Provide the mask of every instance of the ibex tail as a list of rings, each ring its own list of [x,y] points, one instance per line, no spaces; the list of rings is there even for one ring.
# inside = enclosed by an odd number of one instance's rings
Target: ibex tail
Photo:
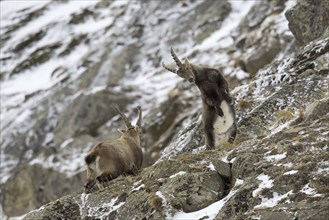
[[[96,152],[92,152],[85,157],[85,161],[87,164],[88,165],[92,163],[96,160],[97,155]]]

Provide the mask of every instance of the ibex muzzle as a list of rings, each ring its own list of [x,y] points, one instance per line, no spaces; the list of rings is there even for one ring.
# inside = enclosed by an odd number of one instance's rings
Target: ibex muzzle
[[[169,71],[174,73],[183,78],[196,85],[199,89],[201,93],[203,104],[203,126],[205,135],[206,145],[208,149],[214,148],[220,146],[222,140],[232,143],[235,138],[237,130],[233,100],[229,94],[228,83],[219,71],[215,69],[203,67],[191,64],[189,62],[187,58],[182,63],[179,59],[171,47],[171,55],[179,69],[175,69],[168,67],[163,63],[163,67]]]
[[[87,166],[87,180],[83,190],[88,194],[96,183],[100,189],[106,187],[110,181],[121,175],[137,174],[142,166],[143,160],[143,153],[140,145],[141,141],[141,130],[142,112],[141,107],[137,107],[138,113],[138,119],[135,126],[132,125],[130,120],[121,112],[116,107],[116,109],[125,123],[126,129],[120,130],[121,136],[119,139],[105,141],[95,145],[92,148],[85,158]]]

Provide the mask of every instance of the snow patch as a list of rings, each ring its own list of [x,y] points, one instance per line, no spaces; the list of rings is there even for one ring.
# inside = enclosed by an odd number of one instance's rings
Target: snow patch
[[[293,163],[291,162],[287,162],[289,163],[281,164],[276,165],[279,166],[283,166],[289,168],[293,167]]]
[[[145,184],[142,184],[138,186],[135,186],[135,183],[131,191],[132,192],[138,191],[145,188]]]
[[[67,149],[63,151],[61,155],[57,154],[51,154],[51,155],[47,157],[43,155],[42,154],[30,161],[31,165],[35,164],[39,164],[43,166],[45,168],[51,168],[60,172],[67,175],[69,177],[74,175],[85,170],[85,163],[84,158],[88,151],[89,151],[89,147],[81,148],[83,149],[71,148],[65,148],[69,143],[74,141],[70,139],[66,141],[67,143],[64,142],[65,145],[62,144],[60,149]],[[64,146],[63,148],[62,145]]]
[[[258,176],[257,177],[256,179],[261,181],[261,183],[260,183],[258,188],[253,191],[252,194],[254,198],[258,196],[260,192],[264,189],[269,189],[273,187],[273,181],[269,176],[264,174],[265,173],[263,173]]]
[[[186,174],[186,172],[185,171],[181,171],[177,173],[170,176],[169,178],[174,178],[174,177]]]
[[[283,159],[287,156],[287,153],[281,153],[283,154],[272,155],[266,156],[263,158],[269,162],[276,162]]]
[[[82,193],[80,198],[81,200],[81,205],[79,205],[80,216],[83,216],[84,214],[84,212],[87,207],[86,205],[87,205],[88,198],[90,194],[88,194]]]
[[[61,150],[62,149],[66,147],[75,140],[72,138],[70,138],[68,139],[63,142],[62,143],[60,146]]]
[[[220,29],[212,34],[199,45],[194,48],[196,50],[200,50],[198,49],[205,50],[214,49],[214,45],[218,45],[218,47],[227,47],[233,44],[234,42],[230,35],[231,32],[236,28],[237,28],[240,22],[240,19],[246,15],[254,4],[255,4],[255,1],[230,1],[230,2],[232,9],[231,13],[228,16],[224,21]]]
[[[215,218],[219,212],[229,199],[233,197],[237,191],[239,186],[243,184],[243,180],[239,179],[237,179],[235,185],[228,195],[222,199],[212,204],[205,208],[198,211],[188,213],[182,212],[184,211],[178,212],[176,213],[171,220],[184,220],[201,219],[205,217],[208,217],[204,219],[210,220],[215,219]]]
[[[322,195],[320,194],[318,194],[316,190],[313,188],[308,185],[310,184],[307,184],[299,191],[306,194],[310,196],[317,197]]]
[[[292,175],[298,173],[298,171],[296,170],[291,170],[286,172],[282,175]]]
[[[270,128],[269,130],[271,131],[271,135],[274,135],[281,131],[289,126],[290,122],[291,121],[288,121],[280,125],[275,128]]]
[[[0,17],[1,21],[1,26],[6,26],[8,25],[6,21],[6,23],[2,23],[4,21],[9,18],[12,18],[14,14],[20,11],[25,10],[35,10],[44,6],[50,2],[50,0],[42,0],[44,1],[37,0],[19,1],[15,0],[17,1],[10,0],[12,1],[0,1],[0,11],[1,9]]]
[[[207,167],[208,168],[212,171],[216,171],[216,170],[212,162],[211,161]]]
[[[162,199],[162,206],[165,207],[168,205],[167,199],[165,198],[161,191],[157,191],[155,194],[160,198]],[[167,219],[172,219],[172,218],[171,214],[167,211],[165,211],[166,220]]]
[[[116,203],[119,197],[115,197],[117,198],[111,199],[111,201],[107,203],[103,203],[101,204],[103,205],[94,207],[90,206],[86,206],[86,215],[89,217],[91,217],[99,219],[99,218],[102,219],[109,215],[111,212],[115,211],[125,204],[125,202]]]
[[[54,137],[54,133],[50,132],[49,131],[46,135],[46,136],[42,144],[44,146],[46,146],[53,141]]]
[[[272,198],[266,198],[262,197],[262,201],[260,205],[255,206],[255,209],[259,209],[263,208],[272,207],[276,206],[280,201],[286,198],[290,195],[293,194],[293,190],[290,191],[282,195],[277,194],[279,193],[274,192]]]

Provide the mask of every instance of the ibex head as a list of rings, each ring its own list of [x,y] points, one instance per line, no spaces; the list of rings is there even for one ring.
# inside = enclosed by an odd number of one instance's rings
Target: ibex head
[[[171,54],[175,62],[178,67],[178,70],[167,67],[163,62],[162,65],[163,67],[169,71],[172,72],[185,79],[192,83],[195,82],[195,75],[194,75],[192,67],[187,58],[184,59],[184,63],[181,62],[177,56],[172,48],[171,49]]]
[[[125,122],[126,128],[127,129],[123,129],[119,130],[120,133],[125,134],[130,134],[130,135],[135,132],[140,133],[141,131],[142,112],[142,111],[140,106],[137,107],[138,113],[138,119],[135,126],[133,126],[131,122],[124,113],[122,113],[116,106],[115,108],[120,115],[124,122]]]

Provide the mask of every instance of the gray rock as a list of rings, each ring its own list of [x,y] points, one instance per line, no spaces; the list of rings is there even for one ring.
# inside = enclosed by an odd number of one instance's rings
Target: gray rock
[[[281,50],[280,46],[281,47],[279,39],[273,38],[274,37],[270,38],[266,44],[263,44],[251,53],[246,57],[244,62],[246,67],[246,69],[251,75],[255,75],[258,70],[271,62]]]
[[[114,107],[116,106],[120,109],[124,109],[124,107],[127,103],[129,99],[126,98],[123,94],[115,92],[106,89],[94,93],[86,94],[82,94],[78,97],[64,110],[60,116],[57,124],[54,130],[55,136],[55,145],[61,144],[64,140],[84,134],[89,134],[92,136],[96,136],[99,128],[110,119],[118,114]]]
[[[11,216],[17,216],[25,213],[34,208],[39,207],[47,202],[55,199],[59,196],[64,196],[73,190],[74,188],[77,193],[82,191],[81,182],[84,178],[84,175],[78,174],[74,176],[69,176],[55,171],[50,168],[45,168],[38,164],[33,165],[25,165],[20,168],[18,172],[9,179],[4,186],[2,205],[4,212]]]
[[[230,153],[222,149],[200,151],[200,145],[194,143],[196,134],[200,124],[197,112],[186,117],[187,126],[175,135],[159,161],[142,171],[137,176],[121,178],[113,181],[108,189],[97,191],[88,195],[84,194],[62,198],[26,215],[27,219],[74,214],[79,217],[93,219],[97,218],[124,219],[136,218],[141,219],[165,219],[182,210],[188,212],[199,210],[219,200],[224,202],[215,219],[240,219],[247,218],[274,219],[278,216],[284,218],[296,216],[300,219],[324,219],[327,214],[328,187],[326,185],[327,179],[325,170],[327,166],[325,162],[329,156],[326,150],[328,139],[326,131],[329,123],[329,116],[321,110],[327,106],[328,80],[325,75],[317,74],[316,67],[313,74],[301,74],[300,64],[305,66],[309,62],[317,62],[318,58],[325,56],[322,49],[327,46],[320,41],[315,41],[312,46],[323,45],[316,50],[320,53],[313,53],[314,47],[305,48],[299,53],[279,63],[272,64],[267,71],[260,72],[248,86],[251,92],[245,92],[243,98],[262,97],[253,101],[247,117],[243,116],[239,122],[241,135],[247,134],[234,145]],[[225,154],[232,163],[232,170],[229,164],[219,161]],[[284,72],[284,76],[273,74],[279,69]],[[304,191],[308,186],[315,191]],[[209,165],[213,163],[214,171]]]
[[[212,171],[202,172],[190,173],[179,175],[168,180],[166,184],[160,188],[166,198],[168,198],[168,203],[176,209],[179,210],[181,209],[185,212],[191,212],[199,210],[206,207],[211,204],[222,198],[225,194],[225,182],[216,172]]]
[[[46,205],[37,210],[31,212],[23,218],[26,219],[35,219],[50,218],[59,216],[68,217],[70,213],[78,218],[94,219],[95,218],[126,219],[135,218],[162,219],[166,216],[171,215],[181,209],[185,211],[194,211],[207,206],[225,196],[227,192],[227,186],[231,180],[221,177],[217,172],[208,168],[210,161],[204,161],[205,158],[212,160],[219,157],[220,152],[214,151],[212,152],[204,152],[200,154],[185,154],[179,155],[171,160],[166,160],[144,169],[141,173],[134,177],[130,176],[111,181],[110,187],[106,189],[97,191],[90,194],[81,194],[73,196],[67,196]]]
[[[78,197],[70,195],[64,197],[60,199],[43,206],[37,210],[33,211],[23,218],[27,220],[31,220],[60,219],[80,219],[80,207],[76,201]]]
[[[216,217],[215,218],[216,220],[225,219],[241,219],[248,210],[252,209],[253,206],[255,206],[256,202],[253,198],[251,193],[256,187],[257,189],[257,182],[253,179],[248,179],[250,178],[243,180],[245,181],[243,185],[238,188],[236,192],[220,211]]]
[[[304,45],[324,35],[324,34],[328,35],[329,25],[329,1],[301,0],[292,8],[285,13],[286,17],[289,22],[289,28],[294,35],[298,42],[302,45]]]
[[[224,162],[220,160],[213,160],[211,161],[214,166],[215,169],[218,173],[220,175],[223,177],[230,179],[232,178],[232,172],[230,164]]]
[[[316,120],[322,117],[326,114],[327,114],[329,107],[329,99],[328,97],[320,100],[317,100],[306,108],[305,113],[305,120],[312,120],[310,121]]]

